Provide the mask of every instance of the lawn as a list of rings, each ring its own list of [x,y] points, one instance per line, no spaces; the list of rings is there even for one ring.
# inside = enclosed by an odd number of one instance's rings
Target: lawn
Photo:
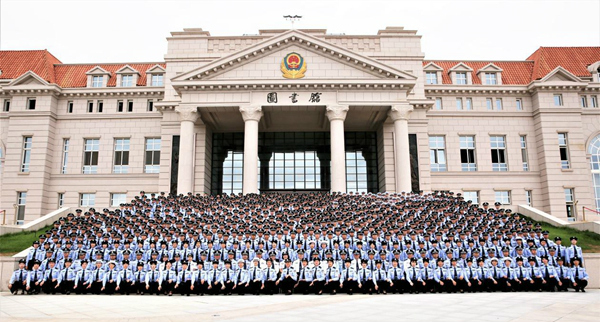
[[[578,244],[582,249],[583,252],[588,253],[600,253],[600,235],[593,232],[587,231],[580,231],[572,228],[562,227],[556,227],[547,223],[541,222],[542,230],[549,230],[549,237],[552,241],[557,236],[561,237],[563,246],[567,246],[571,245],[570,240],[570,236],[576,236],[578,239]],[[526,217],[529,220],[535,223],[538,223],[536,221]]]
[[[53,226],[49,225],[40,229],[36,231],[27,232],[23,232],[11,234],[0,236],[0,255],[5,256],[11,256],[31,246],[34,241],[37,240],[39,235],[45,233],[45,231],[51,228]]]

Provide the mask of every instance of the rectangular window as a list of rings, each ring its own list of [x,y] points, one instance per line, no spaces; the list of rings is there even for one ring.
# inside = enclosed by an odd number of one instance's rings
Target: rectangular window
[[[496,110],[498,110],[498,111],[503,109],[502,100],[501,98],[497,98],[496,101]]]
[[[446,171],[445,145],[445,140],[444,136],[429,136],[430,155],[431,167],[431,171],[435,172]]]
[[[118,100],[117,103],[117,112],[123,112],[124,110],[124,102],[122,100]]]
[[[11,102],[10,99],[5,99],[4,101],[3,108],[3,112],[9,112],[10,110],[10,106]]]
[[[510,195],[510,191],[495,191],[495,202],[498,202],[502,204],[503,205],[510,205],[511,203]]]
[[[121,78],[121,86],[124,87],[129,87],[133,86],[133,75],[122,75]]]
[[[466,85],[467,83],[467,73],[465,72],[456,72],[455,76],[456,78],[456,84],[462,85]]]
[[[24,224],[25,212],[26,202],[27,192],[17,192],[17,205],[16,203],[17,208],[17,212],[16,221],[17,225],[21,225]]]
[[[115,139],[114,150],[114,163],[113,172],[119,174],[128,173],[129,154],[130,144],[130,139]]]
[[[566,188],[565,190],[564,188],[565,196],[566,207],[567,217],[571,218],[575,217],[575,204],[574,189],[572,188]]]
[[[68,101],[67,104],[67,113],[73,113],[73,103],[74,105],[73,101]]]
[[[567,133],[558,133],[559,149],[561,161],[561,165],[562,169],[570,169],[569,153],[568,144],[568,138]]]
[[[461,164],[462,171],[477,171],[476,161],[475,156],[476,155],[475,150],[475,145],[474,136],[460,136],[459,138],[460,142],[460,146]]]
[[[94,105],[92,100],[88,100],[90,101],[87,101],[87,112],[89,113],[93,113],[93,111]]]
[[[98,113],[102,113],[103,111],[103,102],[102,100],[98,100],[97,103],[97,111]]]
[[[463,102],[462,98],[456,98],[456,102],[457,110],[462,110],[463,108]]]
[[[64,205],[64,193],[58,193],[58,208],[62,208]]]
[[[591,103],[591,107],[593,108],[597,108],[599,107],[598,103],[598,99],[597,96],[594,95],[590,97]]]
[[[152,101],[151,99],[147,101],[147,110],[148,112],[152,112],[153,110],[153,99]]]
[[[133,112],[133,100],[127,100],[127,112]]]
[[[96,174],[97,172],[98,161],[99,153],[99,139],[84,139],[84,151],[83,174]]]
[[[438,84],[437,73],[438,72],[426,72],[426,84]]]
[[[525,190],[526,202],[526,203],[528,206],[532,206],[532,191],[530,190]]]
[[[554,105],[557,106],[563,106],[563,98],[561,94],[554,94]]]
[[[21,168],[20,167],[21,172],[29,172],[30,170],[31,153],[32,145],[32,137],[30,136],[25,136],[27,137],[23,137],[23,146]]]
[[[92,87],[96,88],[104,86],[103,85],[103,76],[92,76]]]
[[[493,110],[493,102],[492,98],[486,98],[486,104],[487,110]]]
[[[526,136],[520,136],[520,146],[521,150],[522,160],[523,171],[529,171],[528,157],[527,148]]]
[[[69,150],[70,139],[63,139],[63,144],[62,163],[61,172],[62,174],[66,174],[67,172],[68,158]]]
[[[506,160],[506,145],[504,136],[490,136],[491,144],[491,149],[492,167],[493,171],[508,171]]]
[[[80,196],[80,204],[78,204],[82,207],[91,207],[95,206],[95,194],[93,193],[81,193]]]
[[[463,196],[465,201],[471,201],[473,205],[474,204],[479,204],[479,191],[463,191]]]
[[[30,110],[35,110],[36,106],[36,98],[27,98],[27,109]]]
[[[127,203],[126,198],[127,200],[126,194],[124,193],[111,193],[111,199],[110,201],[111,207],[120,207],[121,204]]]
[[[485,73],[485,84],[488,85],[497,85],[497,77],[496,73]]]
[[[151,78],[152,78],[152,86],[163,86],[163,74],[153,74]]]
[[[585,95],[582,95],[580,98],[581,107],[583,108],[587,108],[588,107],[587,98]]]
[[[160,169],[160,158],[161,138],[146,138],[145,164],[144,173],[159,173]]]
[[[522,99],[516,99],[516,109],[517,111],[521,111],[523,110]]]
[[[436,99],[435,97],[435,109],[438,110],[442,110],[442,99],[441,97],[437,97]]]
[[[473,110],[473,103],[472,98],[467,98],[466,101],[466,110]]]

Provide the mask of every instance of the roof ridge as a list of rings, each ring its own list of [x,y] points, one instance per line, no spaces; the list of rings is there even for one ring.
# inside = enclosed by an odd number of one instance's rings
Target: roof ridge
[[[166,64],[166,62],[121,62],[117,63],[67,63],[53,64],[56,66],[77,66],[92,65],[96,66],[103,65],[118,65],[139,64]]]

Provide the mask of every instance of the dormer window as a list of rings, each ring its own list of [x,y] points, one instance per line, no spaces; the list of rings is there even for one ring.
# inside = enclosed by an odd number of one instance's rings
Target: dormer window
[[[93,76],[92,79],[92,87],[97,88],[102,87],[103,85],[103,76],[101,75],[97,76]]]
[[[485,84],[488,85],[496,85],[498,84],[497,79],[497,75],[496,73],[492,73],[486,72],[485,75]]]
[[[448,73],[452,81],[452,84],[459,85],[473,85],[472,79],[472,75],[473,69],[469,66],[464,63],[460,62],[448,70]]]
[[[121,82],[121,87],[129,87],[133,86],[133,75],[129,74],[130,75],[122,75]]]
[[[426,72],[426,84],[438,84],[437,72]]]
[[[502,85],[503,83],[502,78],[502,74],[503,70],[499,67],[493,63],[490,63],[485,66],[477,71],[477,75],[479,76],[482,85]]]
[[[467,83],[467,73],[465,72],[456,72],[456,84],[461,85],[466,85]]]
[[[159,87],[164,86],[163,79],[164,75],[162,74],[152,74],[151,77],[151,86]]]

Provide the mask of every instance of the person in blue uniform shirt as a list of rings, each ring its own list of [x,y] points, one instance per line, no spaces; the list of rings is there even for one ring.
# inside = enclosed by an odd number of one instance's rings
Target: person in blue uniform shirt
[[[325,271],[325,283],[323,287],[323,293],[329,293],[333,295],[337,294],[338,289],[339,287],[339,283],[340,273],[338,269],[334,264],[334,260],[331,258],[327,260],[327,267]]]
[[[105,271],[103,267],[103,261],[101,260],[96,260],[95,263],[95,268],[92,272],[91,281],[90,285],[88,286],[93,294],[100,294],[102,290],[104,278]]]
[[[21,291],[21,295],[25,293],[27,282],[28,272],[26,268],[26,259],[19,259],[19,268],[14,271],[10,278],[8,287],[12,294],[16,295],[20,289]]]
[[[27,279],[26,291],[30,294],[39,294],[41,291],[41,283],[44,277],[44,272],[40,268],[40,261],[36,259],[33,260],[33,264],[32,268],[29,272]]]
[[[204,267],[204,262],[200,261],[196,264],[196,270],[194,271],[192,284],[193,284],[194,293],[198,295],[198,294],[202,296],[207,293],[209,284],[207,274],[208,276],[208,271]],[[189,267],[189,262],[188,265]]]
[[[565,253],[566,251],[566,259],[568,263],[572,265],[572,258],[576,257],[580,259],[580,262],[583,256],[581,247],[577,246],[578,239],[575,235],[570,238],[571,245],[570,246],[566,248]]]
[[[320,260],[317,256],[313,261],[313,266],[311,272],[312,276],[310,277],[311,281],[309,285],[309,292],[319,295],[323,294],[323,286],[325,282],[325,275],[320,262]]]
[[[530,281],[530,285],[529,290],[532,291],[540,291],[541,289],[542,279],[541,275],[539,271],[537,258],[532,256],[533,257],[529,257],[529,265],[528,270]]]
[[[137,270],[134,273],[134,277],[133,275],[134,280],[133,283],[136,294],[138,294],[143,295],[146,290],[146,272],[144,271],[144,267],[145,263],[141,260],[136,262],[136,266]]]
[[[70,295],[71,291],[73,291],[75,283],[76,275],[76,270],[71,267],[73,260],[70,258],[66,258],[64,264],[64,269],[60,273],[57,280],[57,284],[62,294]]]
[[[434,270],[434,281],[436,282],[434,287],[434,291],[438,293],[449,292],[450,288],[450,279],[447,271],[444,267],[444,260],[440,258],[437,261],[437,266]]]
[[[585,292],[585,288],[587,287],[588,283],[589,276],[584,268],[580,266],[581,260],[579,257],[573,257],[571,260],[572,264],[571,271],[571,279],[572,285],[576,292]]]
[[[305,257],[300,259],[301,265],[298,270],[298,278],[294,287],[294,292],[298,294],[308,294],[311,274],[311,270],[308,265],[308,261]],[[302,256],[299,251],[299,256]]]
[[[40,242],[38,241],[34,241],[32,245],[32,249],[29,252],[26,258],[26,266],[27,270],[31,270],[33,267],[33,263],[37,260],[41,261],[44,257],[44,252],[40,247]]]
[[[524,266],[524,259],[521,257],[516,257],[516,267],[512,271],[511,278],[512,282],[511,283],[513,290],[518,291],[525,291],[529,289],[531,285],[530,270]]]
[[[422,291],[422,281],[420,269],[417,265],[417,259],[413,257],[410,261],[410,267],[405,270],[406,279],[409,285],[408,290],[409,288],[409,293],[418,293]]]
[[[90,280],[93,273],[88,269],[88,261],[84,259],[84,260],[80,262],[80,267],[77,273],[75,281],[74,290],[76,294],[87,294],[91,284]]]
[[[54,259],[50,259],[48,262],[48,267],[46,271],[45,270],[44,281],[41,283],[44,293],[49,294],[56,294],[58,287],[57,288],[58,278],[60,274],[60,269],[56,268],[56,263]]]
[[[463,269],[463,273],[465,282],[464,288],[465,286],[465,291],[469,293],[473,293],[476,292],[478,283],[477,284],[478,276],[477,269],[473,264],[473,260],[472,258],[468,258],[466,262],[467,266]]]
[[[220,282],[221,292],[225,295],[231,295],[234,284],[235,284],[233,279],[235,276],[234,272],[231,268],[232,263],[228,260],[224,261],[225,268],[221,271],[220,278]]]
[[[263,276],[264,282],[263,289],[263,293],[272,295],[277,292],[278,288],[277,284],[279,281],[278,277],[279,275],[279,270],[274,266],[274,262],[271,258],[267,258],[266,263],[266,267],[263,271]]]
[[[399,266],[399,262],[397,258],[393,258],[391,261],[392,264],[387,273],[389,278],[391,282],[390,291],[395,294],[398,293],[402,294],[404,291],[404,287],[403,283],[406,281],[404,275],[403,267]]]
[[[564,266],[564,260],[561,256],[556,258],[557,262],[557,266],[555,269],[556,274],[557,278],[557,291],[561,292],[562,291],[567,292],[571,282],[571,271],[568,267]]]
[[[248,271],[248,278],[246,287],[249,293],[256,295],[259,295],[264,286],[263,270],[259,267],[260,262],[259,258],[254,258],[252,261],[252,267]]]
[[[173,268],[172,264],[173,260],[169,260],[164,263],[166,267],[161,272],[161,293],[166,294],[164,295],[172,296],[174,287],[177,281],[177,272]]]
[[[214,295],[219,294],[219,291],[221,287],[219,284],[220,282],[220,271],[219,266],[220,262],[218,260],[214,260],[213,262],[212,260],[212,267],[207,273],[207,292]]]
[[[356,290],[358,286],[357,279],[357,273],[351,265],[352,261],[349,259],[344,259],[344,267],[341,272],[340,279],[340,290],[350,295]]]
[[[421,284],[421,288],[423,292],[428,292],[433,293],[434,291],[435,283],[436,285],[434,269],[430,266],[430,262],[429,258],[423,258],[422,261],[423,266],[420,270],[421,277],[422,281]]]
[[[386,270],[382,267],[382,260],[377,260],[376,263],[376,267],[375,271],[372,272],[373,277],[375,281],[377,294],[382,294],[380,293],[386,294],[391,286],[391,280],[388,278]]]
[[[539,267],[538,271],[542,278],[542,290],[547,291],[554,292],[558,281],[556,276],[555,267],[551,265],[548,260],[548,256],[545,255],[541,257],[542,261],[542,265]]]
[[[134,289],[135,285],[134,274],[131,270],[129,266],[129,260],[126,259],[122,261],[122,269],[118,273],[116,284],[116,291],[118,291],[122,294],[129,295]]]
[[[238,268],[234,272],[235,277],[233,278],[234,282],[234,285],[231,291],[235,292],[239,295],[245,295],[248,289],[246,286],[248,283],[248,270],[243,267],[246,265],[244,260],[239,260],[237,263]]]
[[[116,269],[116,262],[112,261],[109,261],[108,266],[108,270],[105,272],[102,286],[101,291],[104,291],[105,294],[110,295],[114,294],[115,291],[117,286],[118,271]]]
[[[145,283],[146,291],[150,294],[154,294],[158,295],[162,288],[161,286],[162,280],[161,272],[157,269],[158,262],[154,260],[149,261],[150,266],[150,270],[145,275],[146,279]]]
[[[285,267],[281,269],[281,277],[276,283],[280,288],[285,295],[291,295],[292,291],[297,279],[297,274],[291,266],[291,260],[286,258],[285,263]],[[331,265],[333,265],[333,260],[330,261]]]
[[[188,269],[189,263],[186,261],[181,262],[182,267],[181,271],[177,275],[177,281],[174,287],[174,289],[180,293],[181,295],[190,296],[190,295],[194,288],[193,279],[194,273]]]

